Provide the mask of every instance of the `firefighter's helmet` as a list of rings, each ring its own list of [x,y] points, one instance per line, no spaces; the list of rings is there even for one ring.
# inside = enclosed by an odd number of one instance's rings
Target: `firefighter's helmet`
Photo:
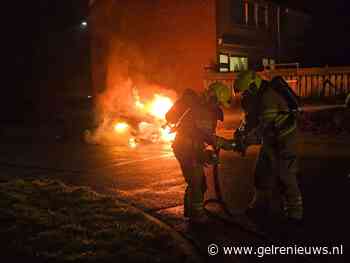
[[[255,91],[253,90],[258,90],[260,87],[262,82],[262,78],[256,74],[256,72],[249,70],[245,71],[243,71],[239,73],[236,80],[235,81],[235,92],[240,93],[238,92],[243,92],[248,90]]]
[[[232,96],[230,88],[223,84],[218,82],[209,85],[207,92],[207,96],[209,97],[213,97],[214,96],[217,102],[227,108],[229,108],[231,104],[231,96]]]

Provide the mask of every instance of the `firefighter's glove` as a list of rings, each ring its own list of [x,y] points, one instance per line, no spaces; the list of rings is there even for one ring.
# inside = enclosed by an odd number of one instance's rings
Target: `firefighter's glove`
[[[208,150],[204,150],[202,159],[202,163],[206,166],[211,165],[218,165],[219,163],[219,157],[217,153],[215,151],[207,149]]]
[[[234,132],[234,136],[233,143],[234,147],[233,150],[239,153],[243,156],[245,156],[248,145],[247,144],[247,138],[245,134],[239,129],[238,129]]]
[[[235,149],[235,141],[231,139],[231,140],[223,138],[224,137],[216,136],[216,146],[215,144],[216,149],[233,150]]]

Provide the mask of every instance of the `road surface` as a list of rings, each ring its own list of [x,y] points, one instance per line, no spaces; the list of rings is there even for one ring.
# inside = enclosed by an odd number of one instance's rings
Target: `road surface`
[[[106,146],[67,142],[18,142],[11,141],[2,143],[0,159],[0,166],[3,175],[12,176],[19,176],[50,177],[59,179],[71,184],[90,186],[96,191],[113,195],[135,205],[165,221],[179,231],[196,240],[198,246],[205,253],[206,245],[214,241],[220,244],[238,244],[242,242],[248,242],[252,244],[257,244],[262,241],[253,234],[248,233],[236,226],[227,224],[214,220],[210,228],[204,232],[189,233],[182,216],[183,193],[185,188],[185,184],[176,161],[169,146],[159,145],[147,145],[134,149],[124,146]],[[301,136],[299,151],[301,155],[301,164],[300,180],[305,202],[306,229],[300,240],[301,244],[310,243],[314,245],[332,245],[343,244],[348,241],[348,228],[347,203],[349,199],[350,165],[350,143],[348,138],[338,138],[318,137],[310,136]],[[251,147],[246,157],[242,158],[236,153],[227,152],[222,154],[220,169],[220,183],[224,195],[224,199],[233,214],[237,215],[237,219],[243,225],[247,223],[240,219],[252,195],[253,175],[254,164],[259,147]],[[209,190],[206,198],[214,197],[212,173],[207,168],[207,179]],[[230,257],[230,262],[237,260]]]

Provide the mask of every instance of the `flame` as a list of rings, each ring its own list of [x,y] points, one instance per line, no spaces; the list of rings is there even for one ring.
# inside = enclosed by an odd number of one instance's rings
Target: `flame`
[[[138,139],[148,141],[155,143],[167,143],[172,142],[175,138],[175,133],[171,132],[171,128],[167,126],[163,126],[166,124],[165,116],[166,114],[174,104],[171,98],[167,96],[157,93],[154,94],[153,98],[149,101],[142,101],[139,95],[137,88],[135,87],[132,91],[133,98],[134,102],[134,106],[137,111],[145,116],[153,116],[154,118],[150,120],[140,122],[138,126],[138,134],[136,137],[132,137],[128,138],[128,144],[130,148],[136,148],[138,145]],[[128,123],[124,122],[116,122],[114,126],[114,130],[119,134],[125,134],[130,128]]]
[[[161,128],[160,133],[161,131],[161,139],[165,142],[170,142],[174,141],[176,134],[177,133],[172,132],[170,127],[168,126],[164,127],[166,128]]]
[[[137,147],[137,143],[135,138],[131,138],[128,140],[128,144],[130,148],[136,148]]]
[[[168,97],[162,95],[156,94],[154,95],[154,99],[150,105],[149,109],[149,113],[153,116],[159,119],[164,120],[165,120],[165,116],[166,114],[170,109],[173,105],[173,101]]]
[[[140,98],[138,90],[135,86],[132,90],[132,94],[134,99],[136,108],[141,109],[142,109],[146,106],[140,101]]]
[[[141,102],[137,100],[135,103],[135,106],[140,109],[143,109],[145,105]]]
[[[153,142],[164,142],[168,143],[174,140],[176,134],[172,132],[169,126],[163,126],[166,122],[165,117],[166,114],[174,104],[171,98],[160,94],[155,94],[152,101],[147,103],[142,103],[138,95],[137,90],[133,90],[134,94],[135,105],[139,110],[152,116],[157,119],[152,123],[146,122],[141,122],[139,125],[139,129],[142,134],[142,136],[147,138]]]
[[[127,123],[123,122],[117,122],[114,126],[114,128],[115,132],[120,133],[124,133],[129,127],[129,125]]]

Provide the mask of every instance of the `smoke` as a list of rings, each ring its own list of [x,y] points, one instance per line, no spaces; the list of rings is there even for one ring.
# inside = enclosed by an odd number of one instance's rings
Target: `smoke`
[[[162,122],[149,115],[147,111],[137,107],[137,101],[146,104],[150,103],[156,94],[171,98],[173,102],[176,98],[176,90],[181,90],[183,84],[179,79],[189,72],[183,68],[176,71],[183,63],[184,55],[180,55],[177,44],[173,41],[166,25],[166,15],[163,19],[158,18],[160,1],[136,1],[105,0],[107,1],[96,2],[90,18],[92,42],[92,65],[93,83],[96,98],[95,121],[98,127],[86,135],[88,142],[108,144],[125,144],[134,134],[135,123],[143,122],[152,123],[158,129]],[[129,133],[117,136],[111,127],[119,119],[132,124]],[[181,76],[175,72],[182,72]]]
[[[165,121],[157,115],[164,116],[164,110],[156,108],[155,100],[161,97],[166,102],[170,101],[174,102],[177,96],[176,92],[158,84],[153,84],[147,81],[145,77],[139,74],[136,78],[127,74],[123,76],[125,72],[115,71],[112,75],[110,82],[112,85],[106,88],[105,91],[98,95],[97,100],[95,115],[98,125],[94,131],[89,131],[84,135],[88,143],[108,145],[130,145],[130,140],[134,140],[136,136],[140,139],[156,142],[158,138],[153,136],[160,136],[161,128]],[[128,123],[128,128],[122,133],[117,133],[114,128],[116,123]],[[127,69],[127,62],[125,66]],[[160,112],[153,112],[158,110]]]

